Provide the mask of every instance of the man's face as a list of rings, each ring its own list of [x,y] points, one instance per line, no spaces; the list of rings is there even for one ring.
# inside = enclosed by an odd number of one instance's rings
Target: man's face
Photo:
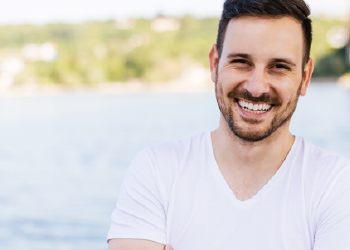
[[[302,64],[304,49],[303,34],[301,24],[290,17],[274,18],[241,17],[230,21],[227,27],[222,53],[219,60],[215,45],[210,54],[210,59],[212,78],[216,85],[216,97],[221,113],[221,125],[227,126],[235,135],[245,141],[260,141],[272,134],[276,130],[284,128],[288,130],[289,121],[296,107],[299,95],[305,95],[312,71],[312,63],[311,59],[303,68]]]

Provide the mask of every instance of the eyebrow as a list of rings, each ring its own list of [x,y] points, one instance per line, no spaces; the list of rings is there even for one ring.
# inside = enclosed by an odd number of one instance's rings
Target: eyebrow
[[[270,63],[284,63],[290,65],[292,67],[296,67],[296,63],[294,63],[291,59],[285,58],[274,58],[270,60]],[[247,60],[252,60],[252,58],[249,54],[241,53],[230,53],[229,55],[228,53],[227,59],[242,58],[249,59]]]

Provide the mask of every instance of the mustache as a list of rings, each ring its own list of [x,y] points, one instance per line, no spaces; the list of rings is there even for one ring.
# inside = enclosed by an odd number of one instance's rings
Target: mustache
[[[228,97],[232,99],[244,99],[248,101],[255,102],[259,102],[268,103],[274,105],[280,105],[282,102],[280,98],[278,96],[269,94],[270,93],[264,93],[257,97],[252,95],[248,90],[244,89],[245,90],[236,90],[229,93],[228,92]]]

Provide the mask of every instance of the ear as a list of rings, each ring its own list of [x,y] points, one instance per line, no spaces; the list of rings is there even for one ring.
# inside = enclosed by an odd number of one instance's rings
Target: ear
[[[210,70],[211,72],[211,80],[215,83],[217,80],[217,71],[218,63],[219,61],[217,48],[216,44],[214,44],[211,49],[209,53]]]
[[[312,59],[310,58],[309,60],[304,67],[303,76],[303,80],[300,94],[301,96],[305,96],[308,88],[310,84],[311,78],[314,68],[314,64]]]

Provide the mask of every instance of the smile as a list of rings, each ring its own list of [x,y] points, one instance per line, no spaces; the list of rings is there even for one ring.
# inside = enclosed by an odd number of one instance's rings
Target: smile
[[[238,105],[243,109],[249,112],[258,113],[264,113],[269,111],[272,107],[272,105],[271,104],[261,103],[252,103],[247,101],[241,100],[237,100]]]

